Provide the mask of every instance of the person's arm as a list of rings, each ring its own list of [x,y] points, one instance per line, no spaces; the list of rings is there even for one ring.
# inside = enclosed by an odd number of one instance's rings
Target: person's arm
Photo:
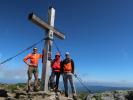
[[[71,59],[72,71],[73,75],[74,74],[74,70],[75,66],[74,65],[74,61]]]
[[[39,54],[39,58],[42,58],[44,56],[41,54]]]
[[[30,59],[31,54],[27,55],[23,60],[27,65],[31,65],[30,64],[28,61],[29,57]]]

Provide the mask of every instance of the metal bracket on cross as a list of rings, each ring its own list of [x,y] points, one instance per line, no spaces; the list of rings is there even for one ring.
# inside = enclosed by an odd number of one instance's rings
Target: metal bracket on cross
[[[42,54],[44,54],[43,61],[42,73],[41,82],[41,90],[47,92],[48,92],[48,84],[51,65],[51,61],[49,61],[49,55],[53,55],[51,53],[52,49],[51,51],[52,47],[52,43],[53,35],[60,39],[65,39],[65,35],[54,28],[55,13],[55,9],[53,7],[49,7],[48,16],[49,14],[48,19],[48,23],[44,21],[39,17],[34,14],[33,13],[29,14],[29,20],[30,20],[34,23],[38,25],[40,27],[45,30],[47,30],[45,42],[45,46],[44,46],[46,50],[43,51],[47,51]]]

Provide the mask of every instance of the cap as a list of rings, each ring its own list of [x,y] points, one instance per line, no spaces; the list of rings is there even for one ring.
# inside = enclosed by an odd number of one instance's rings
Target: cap
[[[60,53],[58,52],[55,54],[58,56],[60,56]]]
[[[66,51],[65,55],[69,55],[71,53],[67,52]]]
[[[33,48],[33,50],[37,50],[37,48]]]

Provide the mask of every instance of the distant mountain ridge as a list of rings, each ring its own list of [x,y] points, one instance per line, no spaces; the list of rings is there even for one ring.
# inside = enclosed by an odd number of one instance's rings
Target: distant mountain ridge
[[[130,88],[130,86],[126,86],[125,84],[125,86],[121,85],[116,85],[115,87],[115,84],[111,85],[112,84],[107,84],[103,83],[105,84],[99,83],[101,84],[94,83],[94,84],[87,82],[82,83],[84,84],[84,86],[78,82],[77,81],[76,86],[78,92],[82,91],[86,91],[87,93],[87,87],[90,91],[95,92],[103,92],[107,91],[120,90],[132,90],[133,89],[132,85]]]
[[[133,88],[125,87],[116,87],[102,86],[87,86],[89,90],[93,93],[103,92],[108,91],[122,90],[129,90],[133,89]],[[78,92],[88,92],[86,88],[81,86],[78,86],[77,89]]]

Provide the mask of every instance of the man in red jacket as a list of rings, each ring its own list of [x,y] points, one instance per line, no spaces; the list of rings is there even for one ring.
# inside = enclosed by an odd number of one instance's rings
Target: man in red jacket
[[[37,53],[37,48],[34,48],[33,51],[33,53],[28,54],[23,60],[28,66],[28,92],[31,91],[31,85],[32,73],[33,73],[35,78],[34,87],[34,91],[37,91],[38,75],[38,61],[41,57],[42,59],[42,55]]]

